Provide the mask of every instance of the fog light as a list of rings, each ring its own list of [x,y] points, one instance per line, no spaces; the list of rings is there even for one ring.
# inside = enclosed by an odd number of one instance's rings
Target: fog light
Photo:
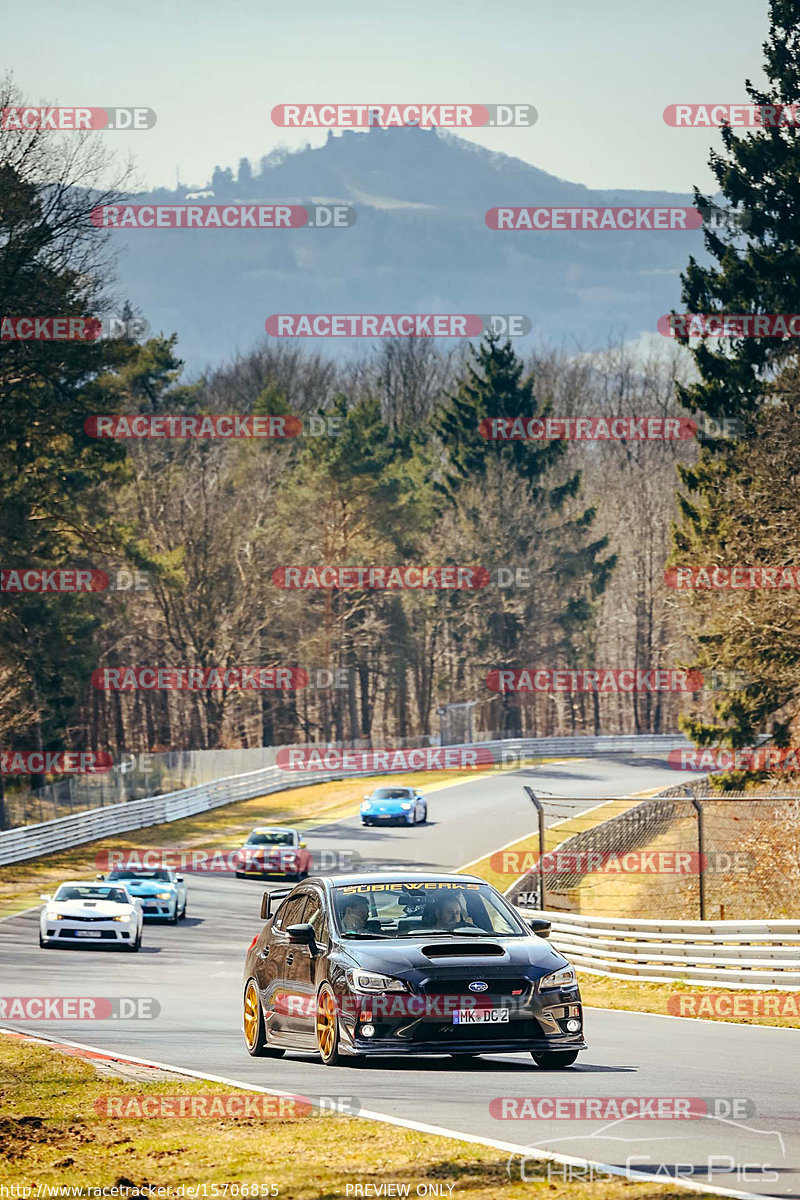
[[[579,1020],[575,1019],[571,1019],[566,1022],[566,1027],[567,1031],[572,1032],[577,1032],[581,1029],[581,1024]]]
[[[369,1024],[362,1025],[360,1031],[363,1037],[371,1038],[375,1034],[375,1030],[373,1025]]]

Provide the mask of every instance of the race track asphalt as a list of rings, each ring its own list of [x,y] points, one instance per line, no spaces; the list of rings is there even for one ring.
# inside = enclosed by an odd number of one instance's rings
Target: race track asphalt
[[[141,953],[135,956],[96,949],[42,951],[37,944],[38,910],[0,921],[1,996],[119,996],[156,998],[161,1010],[155,1019],[76,1021],[3,1021],[2,1026],[50,1036],[224,1078],[310,1097],[353,1097],[340,1105],[502,1143],[524,1155],[526,1147],[624,1167],[630,1155],[642,1170],[656,1170],[736,1194],[800,1197],[800,1032],[591,1009],[586,1014],[587,1049],[569,1071],[541,1072],[527,1055],[487,1055],[466,1066],[444,1058],[371,1060],[366,1066],[326,1068],[312,1055],[290,1054],[279,1060],[249,1058],[241,1034],[242,963],[245,950],[258,928],[262,882],[223,875],[189,875],[189,916],[178,926],[147,924]],[[362,829],[356,817],[317,827],[306,835],[310,848],[355,849],[366,863],[409,863],[418,869],[458,867],[535,829],[535,813],[521,786],[570,799],[570,810],[590,809],[603,799],[675,784],[685,778],[667,768],[665,758],[629,756],[580,760],[459,783],[431,793],[427,826]],[[722,1100],[747,1099],[754,1116],[734,1121],[722,1103],[719,1116],[687,1121],[498,1120],[489,1114],[490,1099],[503,1096],[566,1097],[716,1097]],[[87,851],[87,879],[94,874],[91,852]]]

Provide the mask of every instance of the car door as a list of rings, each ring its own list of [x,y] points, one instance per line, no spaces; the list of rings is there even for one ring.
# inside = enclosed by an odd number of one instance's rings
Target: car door
[[[307,894],[308,898],[301,922],[311,924],[314,929],[315,948],[305,945],[289,945],[286,957],[287,990],[292,998],[288,1023],[288,1029],[315,1048],[316,1042],[315,1020],[317,990],[325,969],[325,956],[328,948],[329,934],[322,889],[310,885]]]
[[[259,952],[259,985],[264,1002],[265,1019],[269,1032],[284,1036],[289,1032],[291,1015],[294,1005],[287,976],[287,953],[290,948],[285,930],[289,925],[302,922],[308,897],[303,893],[291,896],[282,903],[273,919],[270,931]]]

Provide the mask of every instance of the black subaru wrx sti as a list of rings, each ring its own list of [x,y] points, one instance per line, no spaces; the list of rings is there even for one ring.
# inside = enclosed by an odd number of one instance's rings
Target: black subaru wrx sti
[[[261,916],[267,922],[248,948],[245,962],[243,1026],[247,1051],[254,1056],[280,1056],[287,1050],[317,1052],[326,1065],[342,1064],[349,1058],[372,1055],[446,1054],[467,1059],[483,1053],[530,1052],[538,1065],[550,1069],[570,1066],[586,1046],[583,1036],[583,1012],[575,971],[561,954],[546,943],[550,924],[542,920],[526,923],[494,888],[475,876],[399,872],[309,878],[288,892],[263,894]]]

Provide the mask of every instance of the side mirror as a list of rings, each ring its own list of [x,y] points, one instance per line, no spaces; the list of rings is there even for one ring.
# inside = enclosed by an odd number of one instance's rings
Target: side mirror
[[[288,937],[289,944],[300,945],[313,945],[315,940],[313,925],[306,923],[289,925],[286,930]]]
[[[536,918],[530,920],[529,924],[532,931],[539,936],[545,939],[550,938],[551,928],[551,922],[544,919]]]
[[[40,893],[40,899],[44,901],[50,901],[52,898],[52,894],[48,893]]]
[[[184,882],[184,876],[182,875],[178,875],[176,876],[176,880],[179,884],[180,883]]]
[[[260,909],[260,916],[262,920],[267,920],[270,916],[270,893],[267,891],[263,891]]]
[[[95,875],[96,880],[101,881],[105,880],[105,875],[101,873],[99,873]]]
[[[367,800],[370,799],[371,795],[372,794],[364,794],[362,797],[363,800]]]

